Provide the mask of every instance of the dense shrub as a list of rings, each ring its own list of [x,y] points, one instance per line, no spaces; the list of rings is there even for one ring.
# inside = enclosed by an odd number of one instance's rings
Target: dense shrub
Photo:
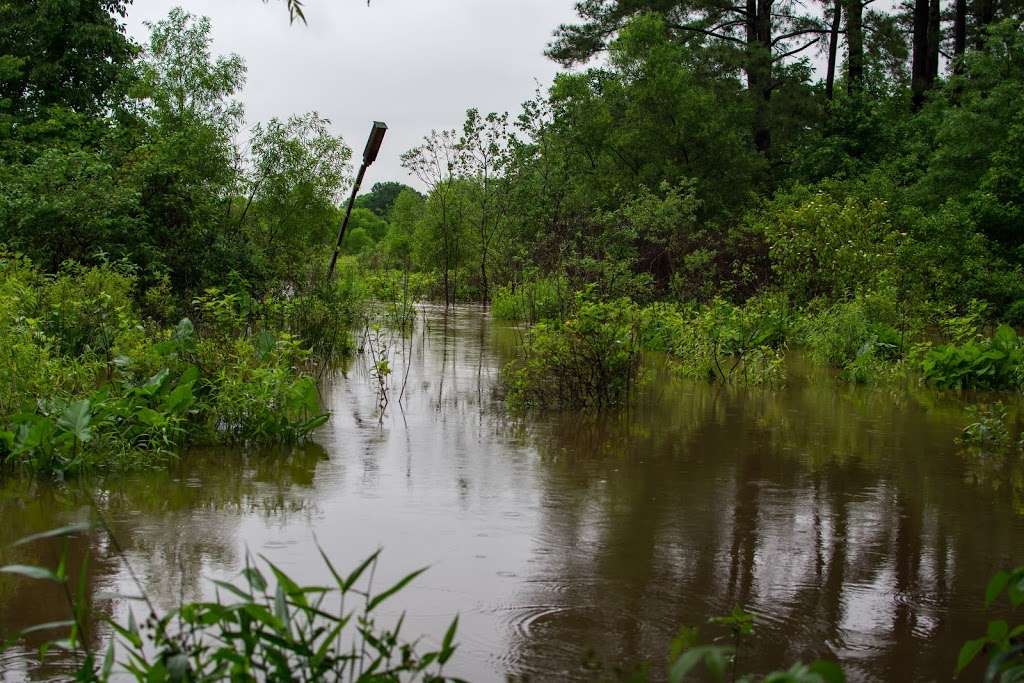
[[[525,333],[520,357],[506,367],[504,373],[510,400],[517,405],[534,408],[606,407],[626,403],[636,385],[640,363],[639,326],[637,307],[626,299],[605,303],[579,302],[576,314],[563,322],[542,321]]]
[[[218,441],[289,442],[301,440],[324,421],[315,382],[309,372],[314,362],[327,363],[351,349],[350,326],[359,302],[344,279],[326,291],[258,301],[246,293],[210,289],[193,301],[197,324],[186,318],[169,328],[141,318],[134,307],[132,274],[106,264],[88,269],[73,264],[53,277],[43,277],[24,258],[0,254],[0,463],[59,473],[87,468],[150,464],[190,443]],[[331,333],[337,342],[320,341],[312,354],[305,339]]]
[[[514,322],[536,323],[542,320],[562,320],[569,312],[573,299],[571,288],[565,277],[539,277],[514,285],[498,286],[493,293],[491,303],[491,312],[496,319]]]
[[[1017,389],[1024,386],[1024,343],[1014,330],[1004,325],[999,327],[991,338],[978,341],[971,339],[959,344],[949,344],[938,346],[928,351],[921,363],[921,368],[927,381],[940,388],[963,389]]]
[[[699,379],[725,383],[768,384],[781,382],[783,375],[782,364],[787,337],[792,323],[792,315],[783,299],[771,295],[751,299],[745,306],[738,306],[717,298],[705,306],[682,309],[676,314],[655,308],[651,311],[662,311],[645,325],[645,338],[653,350],[662,348],[676,358],[683,374]]]

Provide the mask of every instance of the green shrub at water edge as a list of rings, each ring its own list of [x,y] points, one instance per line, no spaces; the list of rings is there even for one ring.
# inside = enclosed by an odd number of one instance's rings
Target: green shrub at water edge
[[[938,346],[928,351],[921,363],[921,368],[926,380],[937,387],[949,389],[1018,389],[1024,386],[1024,343],[1014,330],[1008,326],[1004,325],[999,327],[991,338],[979,340],[970,339],[960,344],[950,344]]]
[[[635,304],[624,299],[606,303],[579,301],[576,313],[563,323],[544,321],[525,332],[519,358],[504,368],[504,377],[511,402],[525,407],[545,408],[607,407],[626,403],[637,382],[641,357],[640,353],[638,311]]]
[[[325,420],[310,367],[328,365],[351,348],[350,323],[359,301],[344,279],[323,292],[259,301],[245,293],[209,289],[192,303],[198,324],[185,319],[171,329],[141,318],[133,307],[131,274],[108,264],[91,269],[71,265],[55,277],[43,277],[25,259],[0,253],[0,465],[19,466],[59,474],[95,467],[118,467],[152,464],[190,444],[223,441],[262,443],[294,442],[305,438]],[[319,335],[329,330],[335,341],[322,341],[311,350],[300,335]]]
[[[534,323],[544,320],[560,320],[569,315],[573,298],[571,289],[566,278],[562,277],[533,278],[517,285],[505,285],[495,288],[491,300],[491,313],[497,319],[512,322],[521,322]]]
[[[680,308],[676,312],[656,307],[651,309],[653,315],[645,315],[645,338],[652,350],[663,349],[677,359],[680,372],[696,379],[725,383],[762,384],[777,384],[783,380],[783,361],[786,342],[792,322],[792,315],[782,299],[770,296],[754,298],[743,307],[718,299],[700,307]]]

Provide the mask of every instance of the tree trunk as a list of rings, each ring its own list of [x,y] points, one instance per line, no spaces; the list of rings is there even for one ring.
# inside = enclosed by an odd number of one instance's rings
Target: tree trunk
[[[843,4],[842,0],[835,0],[831,24],[826,84],[826,96],[830,101],[833,97],[839,35],[841,25]]]
[[[965,52],[966,46],[966,0],[955,0],[954,19],[954,47],[953,56],[954,60],[953,71],[956,74],[961,74],[963,70],[962,63],[962,58]]]
[[[772,74],[771,63],[771,18],[772,0],[747,0],[747,63],[748,90],[753,100],[754,113],[753,134],[755,148],[763,154],[767,154],[771,145],[771,134],[768,111],[768,104],[772,89],[771,78]]]
[[[927,75],[927,88],[932,89],[938,77],[939,69],[941,41],[941,0],[930,0],[928,23],[928,52]]]
[[[847,13],[847,45],[848,49],[847,66],[848,92],[852,94],[859,92],[863,84],[864,57],[863,52],[863,0],[848,0]]]
[[[929,0],[914,0],[911,79],[912,103],[914,110],[919,110],[924,101],[924,97],[927,86],[928,34],[929,12]]]

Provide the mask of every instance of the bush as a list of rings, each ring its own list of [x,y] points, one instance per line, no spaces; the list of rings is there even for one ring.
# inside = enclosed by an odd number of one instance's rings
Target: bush
[[[921,363],[921,368],[927,381],[940,388],[953,389],[1018,389],[1024,386],[1024,346],[1021,339],[1011,327],[1004,325],[999,327],[991,338],[979,341],[968,340],[961,344],[950,344],[938,346],[928,351]]]
[[[743,308],[717,298],[703,307],[680,311],[681,320],[672,316],[656,315],[657,324],[645,335],[654,350],[663,345],[678,361],[681,373],[694,378],[721,383],[773,384],[782,382],[784,350],[793,318],[784,299],[774,296],[764,296],[750,300]]]
[[[872,382],[891,370],[905,356],[907,332],[899,330],[896,325],[917,329],[917,325],[903,320],[891,292],[862,294],[850,301],[835,304],[806,317],[801,325],[800,338],[813,358],[841,371],[845,378],[860,383]]]
[[[578,302],[578,312],[563,323],[544,321],[531,328],[525,335],[519,359],[510,363],[504,371],[510,401],[521,406],[537,408],[607,407],[627,403],[636,384],[640,361],[638,308],[626,299],[606,303]]]
[[[544,320],[562,320],[569,314],[571,306],[571,291],[566,277],[552,277],[531,279],[517,285],[508,285],[497,287],[492,294],[491,313],[496,319],[514,322],[526,322],[532,324]]]
[[[316,384],[307,371],[312,356],[306,343],[288,329],[343,341],[321,341],[315,348],[323,362],[351,349],[349,327],[358,305],[350,284],[343,280],[327,291],[259,302],[247,294],[208,290],[193,302],[200,324],[185,319],[170,329],[140,319],[132,300],[134,281],[130,274],[107,265],[87,269],[73,264],[52,278],[43,277],[23,258],[0,254],[0,464],[23,466],[60,475],[93,467],[120,467],[154,463],[191,443],[229,441],[273,443],[301,441],[327,418],[320,409]]]

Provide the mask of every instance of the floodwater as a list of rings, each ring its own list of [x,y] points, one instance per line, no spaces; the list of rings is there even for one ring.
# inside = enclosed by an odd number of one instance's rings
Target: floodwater
[[[456,612],[460,615],[459,649],[448,673],[479,681],[513,678],[591,680],[649,662],[653,678],[662,678],[669,643],[681,626],[698,624],[709,639],[723,634],[706,620],[740,606],[756,615],[755,632],[741,652],[740,672],[762,672],[821,657],[839,659],[851,680],[947,680],[962,642],[984,631],[983,586],[996,569],[1024,563],[1024,478],[959,454],[953,439],[968,419],[957,398],[921,391],[864,389],[836,382],[826,373],[797,369],[783,390],[729,389],[676,379],[656,358],[636,406],[619,414],[514,416],[502,402],[498,378],[519,333],[469,306],[450,312],[425,306],[410,342],[391,337],[390,406],[379,420],[377,386],[364,356],[324,388],[324,401],[334,415],[312,444],[281,452],[193,451],[168,470],[60,484],[15,478],[0,480],[0,544],[89,515],[90,504],[102,510],[147,594],[164,608],[209,594],[209,579],[236,577],[248,552],[264,555],[302,583],[330,583],[316,542],[340,568],[349,568],[382,546],[379,587],[423,565],[431,569],[393,600],[391,616],[408,611],[404,633],[425,633],[435,644]],[[66,618],[63,602],[47,585],[0,577],[0,638],[32,624]],[[107,538],[99,533],[71,543],[73,557],[89,556],[88,582],[93,593],[137,592]],[[0,678],[14,680],[54,675],[29,654],[37,641],[0,655]],[[0,549],[0,562],[57,562],[59,541]],[[124,614],[125,604],[96,597],[97,610]]]

